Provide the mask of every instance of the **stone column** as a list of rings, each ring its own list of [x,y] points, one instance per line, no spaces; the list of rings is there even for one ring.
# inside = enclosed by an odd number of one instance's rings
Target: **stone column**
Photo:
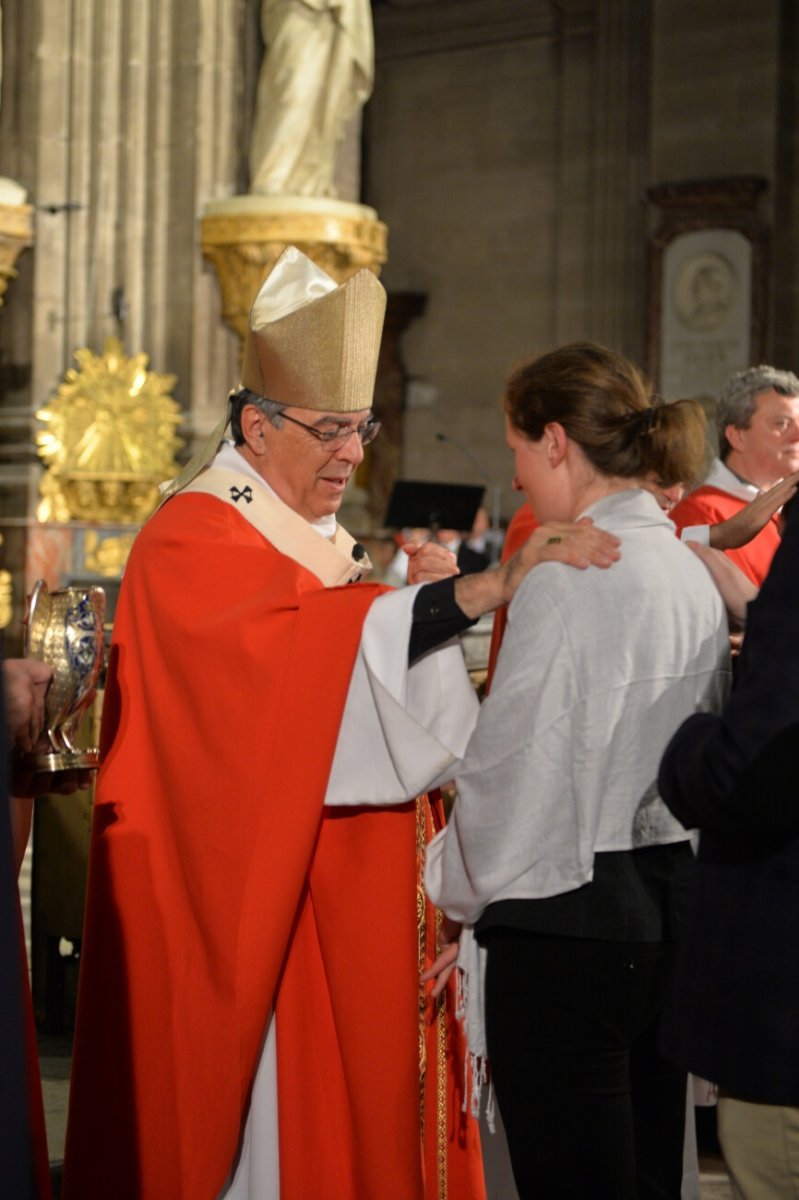
[[[237,371],[236,339],[220,325],[218,296],[213,276],[203,265],[196,241],[196,216],[206,202],[235,190],[240,122],[239,55],[244,7],[239,0],[106,0],[102,5],[89,0],[4,0],[4,104],[0,114],[1,175],[13,175],[27,189],[36,215],[36,243],[5,306],[0,337],[0,492],[4,512],[24,523],[35,512],[39,471],[32,445],[33,416],[59,384],[81,346],[101,353],[107,335],[118,335],[128,354],[148,353],[153,370],[177,374],[176,397],[190,417],[188,440],[211,427]]]
[[[648,181],[649,5],[638,0],[599,0],[597,7],[597,36],[593,107],[596,115],[592,189],[593,201],[590,256],[592,336],[641,362],[643,352],[644,324],[646,229],[645,189]]]
[[[382,426],[379,436],[372,445],[369,466],[370,507],[374,525],[380,526],[384,518],[393,484],[402,475],[403,421],[408,374],[401,352],[401,339],[410,323],[423,315],[427,304],[427,295],[416,292],[389,292],[374,398],[374,414]]]

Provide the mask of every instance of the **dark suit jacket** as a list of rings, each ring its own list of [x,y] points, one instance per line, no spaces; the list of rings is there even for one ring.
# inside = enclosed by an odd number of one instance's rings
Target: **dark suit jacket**
[[[686,827],[701,829],[697,876],[671,993],[663,1018],[661,1041],[665,1054],[744,1100],[799,1106],[799,520],[792,520],[758,598],[750,607],[737,684],[721,717],[698,713],[683,724],[666,750],[659,777],[661,796]]]

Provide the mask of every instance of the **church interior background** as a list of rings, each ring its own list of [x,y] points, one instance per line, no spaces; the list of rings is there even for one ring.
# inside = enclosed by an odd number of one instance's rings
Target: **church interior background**
[[[574,339],[597,339],[647,366],[667,400],[690,394],[708,398],[730,371],[763,359],[794,371],[799,335],[799,5],[779,0],[374,0],[374,93],[347,132],[337,169],[339,204],[279,203],[264,211],[249,197],[248,157],[263,46],[257,0],[2,0],[2,101],[0,109],[0,563],[5,653],[20,653],[25,594],[34,579],[104,581],[112,595],[130,540],[148,504],[141,485],[185,454],[215,426],[237,374],[237,324],[281,240],[301,240],[343,273],[364,264],[380,270],[390,301],[375,406],[385,430],[349,504],[355,534],[379,534],[389,489],[396,478],[495,485],[505,519],[516,509],[499,399],[503,377],[518,359]],[[36,818],[33,969],[37,1015],[44,1026],[69,1026],[72,982],[69,949],[80,937],[80,877],[89,807],[64,799],[42,803]],[[113,450],[118,434],[91,424],[91,438],[105,438],[106,460],[41,491],[48,444],[77,371],[91,405],[92,388],[138,379],[153,400],[145,442],[158,453],[137,467]]]

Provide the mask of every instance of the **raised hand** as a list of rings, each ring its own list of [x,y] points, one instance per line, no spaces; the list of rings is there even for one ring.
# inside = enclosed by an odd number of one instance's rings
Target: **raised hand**
[[[799,472],[795,472],[784,479],[751,501],[735,515],[709,528],[709,544],[713,549],[724,550],[739,548],[753,539],[765,526],[777,510],[781,508],[796,492],[799,481]]]

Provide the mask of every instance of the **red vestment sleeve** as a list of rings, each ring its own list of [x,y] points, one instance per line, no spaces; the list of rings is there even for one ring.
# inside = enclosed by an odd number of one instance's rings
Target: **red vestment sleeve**
[[[671,516],[680,534],[685,527],[717,524],[738,513],[746,504],[745,500],[713,487],[704,486],[691,493],[673,509]],[[761,587],[780,542],[778,520],[775,514],[758,535],[742,547],[725,551],[728,556],[756,586]]]

